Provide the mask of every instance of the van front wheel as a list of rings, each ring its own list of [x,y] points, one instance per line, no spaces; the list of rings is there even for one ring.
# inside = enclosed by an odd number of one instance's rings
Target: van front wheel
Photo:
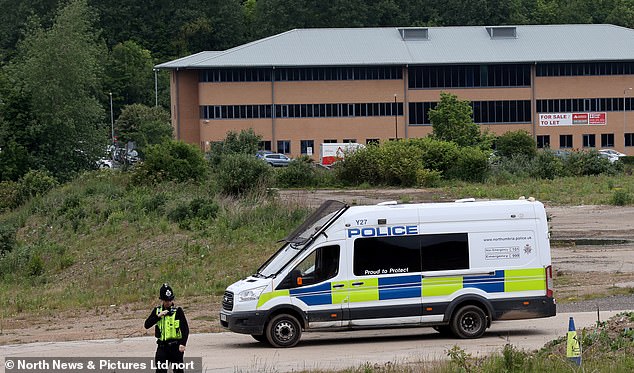
[[[480,307],[473,305],[468,305],[463,307],[462,307],[455,313],[450,325],[451,326],[451,330],[456,337],[466,339],[480,338],[484,333],[487,326],[487,320],[485,312]]]
[[[298,320],[293,316],[285,314],[280,314],[271,319],[266,328],[266,337],[268,341],[273,347],[282,348],[295,346],[300,340],[302,331]]]

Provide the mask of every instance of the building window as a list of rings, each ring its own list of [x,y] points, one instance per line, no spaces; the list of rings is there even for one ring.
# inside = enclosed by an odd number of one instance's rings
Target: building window
[[[536,71],[536,76],[578,76],[601,75],[629,75],[634,74],[634,62],[595,62],[593,63],[545,63],[537,64]]]
[[[271,141],[260,141],[258,147],[259,150],[262,150],[271,151]]]
[[[343,139],[343,143],[355,143],[358,141],[355,139]]]
[[[634,146],[634,133],[626,133],[624,134],[625,138],[625,146],[628,147]]]
[[[568,99],[540,99],[536,101],[536,109],[538,113],[582,112],[586,112],[597,111],[601,112],[620,111],[631,111],[633,106],[634,99],[631,97],[627,97],[624,101],[624,97],[612,97],[610,98],[590,98]]]
[[[601,134],[601,147],[613,147],[615,146],[614,141],[614,134]]]
[[[307,154],[311,155],[314,154],[315,149],[314,148],[314,140],[301,140],[300,144],[301,146],[301,154]]]
[[[560,148],[572,148],[573,146],[573,135],[560,135]]]
[[[498,65],[443,65],[415,66],[409,67],[408,74],[408,85],[410,89],[423,88],[460,88],[483,87],[505,87],[530,86],[530,66],[526,64],[502,64]]]
[[[337,143],[337,139],[326,139],[322,142],[325,143]]]
[[[277,141],[277,151],[278,153],[289,154],[291,153],[291,141],[289,140],[281,140]]]
[[[595,141],[596,135],[594,134],[583,134],[583,147],[586,148],[595,148],[596,146],[596,139]]]
[[[550,135],[537,135],[537,147],[540,148],[550,148]]]
[[[530,100],[506,100],[502,101],[472,101],[471,105],[473,109],[473,121],[478,124],[503,123],[527,123],[531,122],[532,113]],[[429,111],[437,106],[437,102],[414,102],[409,104],[409,124],[420,124],[427,125],[431,124],[428,115]]]
[[[375,138],[371,138],[373,139],[366,139],[366,145],[379,145],[379,139]]]

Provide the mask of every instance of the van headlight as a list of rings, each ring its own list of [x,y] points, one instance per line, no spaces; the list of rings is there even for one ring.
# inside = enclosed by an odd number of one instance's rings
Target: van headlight
[[[238,301],[241,302],[257,300],[262,292],[265,288],[267,286],[264,286],[260,287],[243,291],[238,294]]]

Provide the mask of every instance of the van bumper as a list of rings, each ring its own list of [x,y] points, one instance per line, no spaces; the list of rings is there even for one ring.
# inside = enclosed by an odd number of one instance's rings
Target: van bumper
[[[498,300],[490,300],[494,311],[493,320],[511,320],[537,318],[551,317],[556,315],[556,304],[554,298],[544,296],[542,297],[514,298],[509,298]]]
[[[220,323],[222,327],[236,333],[256,335],[263,335],[265,322],[268,316],[266,312],[259,311],[247,312],[238,312],[228,313],[224,311],[220,311]]]

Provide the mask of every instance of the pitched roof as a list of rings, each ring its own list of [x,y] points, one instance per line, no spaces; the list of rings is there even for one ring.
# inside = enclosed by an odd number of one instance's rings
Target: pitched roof
[[[409,37],[407,32],[403,33],[403,28],[350,28],[296,29],[222,51],[203,52],[155,66],[166,69],[192,69],[226,67],[274,67],[343,66],[378,65],[434,64],[520,63],[553,62],[614,61],[634,60],[634,30],[618,26],[601,24],[585,24],[581,25],[547,25],[436,27],[418,28],[418,37]],[[491,29],[499,30],[501,36],[492,35]]]

